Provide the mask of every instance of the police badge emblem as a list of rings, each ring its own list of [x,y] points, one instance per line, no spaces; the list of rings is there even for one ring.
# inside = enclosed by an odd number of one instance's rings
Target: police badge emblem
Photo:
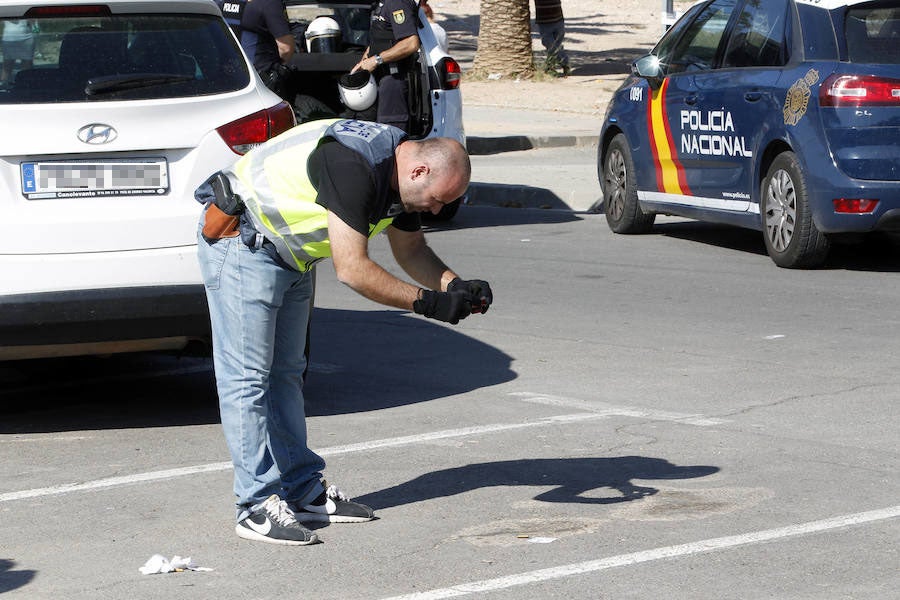
[[[399,25],[403,24],[405,21],[405,10],[397,10],[392,12],[392,16],[395,23]]]
[[[804,77],[799,79],[789,88],[783,109],[784,121],[786,125],[796,125],[807,111],[808,103],[811,93],[811,86],[818,82],[819,78],[818,70],[810,69]]]

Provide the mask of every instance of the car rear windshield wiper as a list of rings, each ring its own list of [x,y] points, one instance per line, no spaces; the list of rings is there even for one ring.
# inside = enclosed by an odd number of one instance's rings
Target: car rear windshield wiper
[[[85,88],[85,93],[89,96],[112,93],[128,90],[192,81],[196,77],[176,74],[156,73],[137,73],[133,74],[105,76],[89,79]]]

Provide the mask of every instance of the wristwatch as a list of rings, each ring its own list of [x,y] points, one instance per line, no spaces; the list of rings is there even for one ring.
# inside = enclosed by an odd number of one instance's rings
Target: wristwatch
[[[384,64],[384,61],[380,54],[377,54],[373,57],[377,65],[379,65],[379,66]]]

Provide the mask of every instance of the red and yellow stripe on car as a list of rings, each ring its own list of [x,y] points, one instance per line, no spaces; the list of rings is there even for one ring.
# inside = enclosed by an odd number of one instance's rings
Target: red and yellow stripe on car
[[[668,78],[663,80],[662,84],[659,89],[651,92],[648,107],[648,126],[651,150],[653,155],[658,191],[664,193],[684,195],[690,195],[690,190],[687,184],[684,169],[677,156],[666,109],[666,92],[669,82]]]

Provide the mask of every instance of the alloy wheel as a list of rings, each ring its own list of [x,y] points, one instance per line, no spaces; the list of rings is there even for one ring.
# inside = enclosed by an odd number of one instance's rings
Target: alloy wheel
[[[606,201],[608,208],[608,214],[616,220],[621,220],[625,209],[626,197],[627,172],[624,158],[618,148],[614,148],[607,160],[605,184],[607,194]]]
[[[783,169],[773,174],[766,189],[766,233],[773,248],[777,251],[782,252],[786,250],[792,240],[796,223],[797,198],[793,181],[789,174]]]

